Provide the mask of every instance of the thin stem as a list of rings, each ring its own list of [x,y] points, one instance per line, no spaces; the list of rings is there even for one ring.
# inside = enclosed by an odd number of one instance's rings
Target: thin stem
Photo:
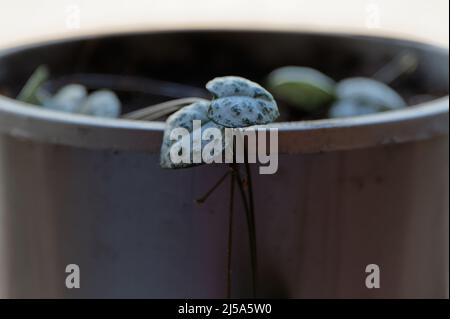
[[[255,213],[254,205],[254,201],[252,185],[252,180],[250,166],[247,159],[245,162],[245,166],[247,177],[247,188],[248,192],[249,210],[249,217],[250,221],[249,226],[253,228],[252,233],[253,247],[252,251],[253,255],[252,259],[253,261],[253,271],[254,279],[253,277],[254,286],[254,290],[256,293],[257,285],[257,255],[256,232],[256,227],[255,218],[254,211]]]
[[[235,176],[235,172],[232,172],[231,175],[230,190],[229,213],[228,243],[227,258],[227,299],[231,298],[232,276],[232,255],[233,233],[233,222],[234,200],[234,192]]]
[[[394,57],[394,58],[373,74],[372,78],[377,80],[386,84],[390,84],[402,75],[407,74],[413,72],[417,68],[419,61],[417,55],[409,51],[404,51]]]
[[[251,260],[252,282],[252,293],[255,298],[256,294],[256,258],[255,260],[256,254],[256,243],[254,229],[252,225],[252,214],[250,210],[248,202],[243,185],[242,179],[241,179],[239,171],[236,164],[232,164],[233,169],[235,173],[238,186],[244,206],[246,214],[248,231],[249,239]]]
[[[184,84],[141,77],[137,76],[112,74],[87,73],[77,73],[62,77],[61,77],[48,83],[50,91],[70,83],[79,83],[91,89],[100,89],[107,88],[114,91],[133,92],[154,95],[172,98],[181,98],[193,96],[203,97],[207,97],[210,95],[203,89]]]
[[[208,190],[204,195],[196,200],[196,202],[200,204],[205,202],[207,199],[214,191],[216,189],[222,184],[225,179],[225,178],[232,172],[228,171],[213,185],[213,187]]]
[[[185,106],[195,102],[201,101],[205,101],[205,99],[197,98],[184,98],[180,99],[177,99],[153,105],[131,112],[122,115],[121,117],[124,118],[134,120],[144,120],[148,121],[155,120],[163,116],[167,115],[176,111]]]

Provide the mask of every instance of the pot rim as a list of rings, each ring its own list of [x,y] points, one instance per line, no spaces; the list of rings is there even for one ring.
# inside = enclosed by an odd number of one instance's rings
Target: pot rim
[[[398,110],[374,114],[344,118],[272,123],[269,127],[276,127],[279,131],[279,153],[304,153],[351,149],[426,139],[437,136],[448,135],[449,111],[449,95],[432,101]],[[98,149],[123,150],[130,150],[150,152],[158,152],[161,144],[164,122],[152,121],[136,121],[121,119],[106,119],[41,109],[19,101],[0,95],[0,132],[18,138],[47,143]],[[372,36],[360,36],[351,34],[319,33],[295,31],[233,29],[225,30],[205,30],[205,32],[223,31],[228,32],[237,32],[241,31],[308,34],[337,37],[364,38],[394,42],[401,41],[410,44],[424,46],[449,54],[447,49],[413,41]],[[47,41],[10,49],[3,50],[0,55],[10,54],[26,49],[51,43]],[[204,30],[195,30],[144,31],[141,33],[182,32],[200,32]],[[142,32],[116,33],[98,36],[100,38],[115,36],[135,35]],[[59,43],[91,38],[95,36],[86,36],[56,41]]]

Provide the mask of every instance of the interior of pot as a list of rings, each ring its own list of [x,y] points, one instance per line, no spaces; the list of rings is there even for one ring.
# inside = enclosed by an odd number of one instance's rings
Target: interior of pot
[[[370,77],[402,52],[410,52],[418,57],[419,65],[413,73],[400,76],[390,84],[411,106],[448,95],[448,51],[416,43],[391,39],[337,35],[311,34],[292,32],[246,31],[171,31],[97,37],[79,40],[71,40],[23,48],[0,55],[0,93],[9,97],[15,97],[35,68],[41,65],[47,65],[51,73],[51,80],[47,85],[48,91],[54,91],[66,83],[79,83],[87,85],[89,89],[110,88],[116,92],[124,105],[123,114],[156,103],[176,98],[196,96],[209,97],[208,92],[204,88],[205,83],[216,76],[237,75],[245,77],[264,85],[268,74],[276,68],[288,65],[307,66],[318,69],[336,80],[354,76]],[[281,121],[301,120],[303,115],[287,112]]]

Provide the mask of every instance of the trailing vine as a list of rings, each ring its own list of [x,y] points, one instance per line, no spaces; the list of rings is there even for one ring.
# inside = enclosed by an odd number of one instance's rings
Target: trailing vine
[[[271,94],[259,85],[241,77],[230,76],[212,79],[205,87],[214,95],[212,101],[200,100],[182,107],[167,119],[161,150],[161,156],[160,163],[162,167],[171,169],[186,168],[212,162],[217,156],[205,159],[203,158],[201,163],[188,163],[184,162],[176,163],[171,159],[171,152],[175,147],[179,153],[187,152],[190,158],[206,146],[202,143],[200,149],[191,146],[195,144],[193,136],[197,133],[193,121],[201,121],[201,129],[216,128],[223,132],[225,128],[233,128],[238,129],[249,126],[265,124],[272,122],[279,116],[277,105]],[[240,166],[233,160],[229,165],[230,170],[221,177],[197,202],[202,203],[225,181],[227,177],[231,177],[228,225],[227,274],[226,292],[227,298],[231,297],[232,272],[231,267],[233,239],[234,191],[236,185],[240,195],[246,216],[250,254],[250,260],[252,276],[252,293],[255,297],[257,293],[257,250],[254,197],[250,167],[247,154],[244,161],[246,184],[240,171]],[[190,133],[184,140],[176,140],[170,138],[173,130],[180,127],[185,129]],[[235,149],[234,141],[229,144],[225,141],[220,141],[222,150],[229,148]],[[188,147],[185,146],[188,139]]]

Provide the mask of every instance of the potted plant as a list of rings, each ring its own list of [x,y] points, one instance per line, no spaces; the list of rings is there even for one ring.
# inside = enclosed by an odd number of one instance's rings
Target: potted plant
[[[9,296],[108,297],[223,297],[230,286],[229,296],[253,297],[254,249],[249,249],[257,243],[257,297],[373,297],[444,296],[446,289],[442,282],[448,259],[444,252],[448,211],[446,207],[448,180],[442,172],[448,169],[448,75],[448,53],[444,50],[403,41],[350,36],[252,31],[172,31],[83,39],[31,46],[2,54],[0,87],[5,97],[0,97],[1,171],[4,187],[1,197],[5,248],[2,253],[8,261]],[[241,76],[262,84],[274,94],[280,108],[280,121],[267,126],[278,129],[278,172],[272,175],[249,174],[256,165],[245,165],[244,173],[234,168],[232,177],[244,194],[241,205],[235,205],[233,246],[229,245],[230,190],[220,185],[201,206],[195,200],[228,171],[227,165],[204,165],[183,170],[164,170],[160,168],[160,149],[166,122],[150,120],[138,121],[144,105],[157,105],[156,112],[172,107],[172,113],[181,106],[166,101],[183,98],[181,107],[210,96],[201,86],[212,78],[231,74]],[[66,84],[82,84],[90,89],[84,96],[99,104],[98,90],[109,88],[108,106],[112,104],[111,90],[121,103],[121,115],[128,114],[129,119],[109,119],[40,109],[16,100],[26,79],[38,65],[47,65],[52,74],[48,89],[53,99]],[[378,94],[368,100],[346,89],[344,78],[372,77],[406,51],[417,57],[416,70],[389,83],[406,103],[386,103],[400,110],[325,120],[324,112],[344,101],[353,108],[362,103],[370,109],[379,108]],[[281,69],[281,77],[272,71],[288,65],[316,68],[334,80],[333,84],[316,73],[306,79],[289,80],[292,70]],[[83,278],[83,288],[69,290],[64,286],[65,266],[74,263],[79,265]],[[371,290],[364,286],[365,270],[369,264],[379,264],[384,280],[382,288]],[[321,93],[324,103],[298,102],[298,93],[306,89]],[[315,104],[317,113],[309,113],[303,107]],[[250,212],[250,191],[254,198],[254,210]],[[233,247],[232,265],[226,251]],[[425,281],[411,280],[423,276],[427,277]],[[327,85],[332,89],[322,94]]]

